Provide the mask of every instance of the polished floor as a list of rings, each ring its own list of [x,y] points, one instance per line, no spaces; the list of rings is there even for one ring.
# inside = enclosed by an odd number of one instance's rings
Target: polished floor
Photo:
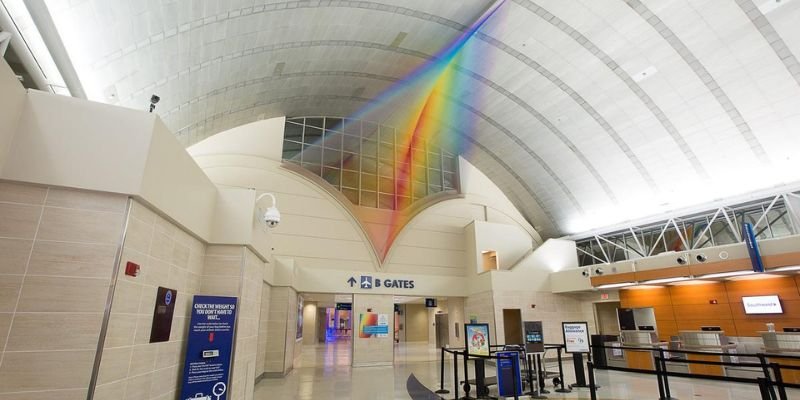
[[[305,346],[296,367],[285,379],[263,379],[256,385],[255,400],[290,399],[317,399],[321,400],[338,399],[364,400],[415,399],[410,396],[406,387],[409,376],[413,374],[423,385],[434,390],[439,388],[439,351],[428,344],[402,344],[396,346],[395,363],[393,367],[350,368],[350,345],[347,341],[327,345]],[[672,397],[680,399],[726,400],[748,400],[761,399],[756,385],[670,378]],[[597,382],[601,387],[598,392],[598,399],[639,399],[658,398],[657,384],[653,376],[612,371],[596,371]],[[551,386],[551,392],[545,395],[553,399],[589,399],[589,392],[583,389],[564,394],[553,392]],[[452,362],[448,362],[445,387],[452,391]],[[789,398],[800,399],[800,390],[789,391]],[[574,382],[573,374],[565,370],[565,382]],[[453,394],[442,395],[444,399],[453,399]],[[550,366],[550,370],[556,371],[555,366]]]

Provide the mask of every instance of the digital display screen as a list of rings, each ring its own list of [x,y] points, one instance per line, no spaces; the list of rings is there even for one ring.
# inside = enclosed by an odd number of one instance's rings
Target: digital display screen
[[[543,338],[541,332],[535,331],[528,331],[530,332],[526,332],[526,342],[529,343],[539,343],[543,342]]]
[[[777,295],[768,295],[766,296],[762,296],[742,297],[744,308],[746,314],[782,314],[783,312],[780,301]]]

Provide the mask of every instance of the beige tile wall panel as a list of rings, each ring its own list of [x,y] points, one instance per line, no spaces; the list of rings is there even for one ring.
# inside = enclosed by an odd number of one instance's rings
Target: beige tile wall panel
[[[260,313],[257,352],[256,374],[260,377],[266,372],[267,344],[271,337],[268,335],[269,327],[271,292],[272,287],[267,282],[262,282],[262,289]]]
[[[85,396],[85,391],[88,386],[95,354],[95,350],[86,350],[84,351],[47,351],[25,352],[6,352],[0,369],[0,393],[28,391],[40,391],[62,389],[83,389]]]
[[[5,275],[0,280],[0,312],[14,313],[19,295],[22,286],[23,276],[19,275]]]
[[[392,333],[394,330],[394,303],[393,296],[389,295],[368,295],[354,294],[353,299],[353,343],[352,364],[354,367],[371,366],[379,366],[392,365],[394,358],[394,342]],[[360,315],[368,312],[371,308],[373,313],[389,315],[389,335],[385,338],[375,338],[363,339],[358,337],[358,326]]]
[[[205,245],[200,241],[139,203],[134,201],[128,223],[128,232],[122,254],[121,267],[129,260],[142,266],[137,278],[119,274],[114,296],[110,323],[100,368],[100,384],[96,393],[108,391],[114,399],[173,399],[179,390],[178,371],[183,371],[183,352],[192,296],[198,292],[205,254]],[[178,290],[175,299],[175,313],[169,342],[149,344],[153,313],[158,286]],[[123,395],[118,395],[117,386],[124,388]]]
[[[124,216],[120,213],[99,212],[83,210],[45,207],[37,238],[41,240],[66,241],[74,242],[114,244],[118,243],[123,227]]]
[[[29,276],[25,279],[19,301],[17,312],[86,312],[103,313],[108,293],[109,279],[72,278],[37,276]]]
[[[0,181],[0,202],[18,203],[36,205],[43,205],[47,192],[47,187],[4,181]]]
[[[0,237],[28,239],[33,239],[36,232],[40,217],[42,213],[42,207],[33,205],[10,203],[0,203]]]
[[[96,244],[61,242],[38,240],[30,255],[30,261],[28,265],[28,275],[41,275],[75,277],[98,278],[110,279],[112,272],[109,266],[114,264],[118,246],[114,244]]]
[[[53,207],[120,213],[125,213],[127,205],[127,198],[116,194],[58,188],[51,188],[48,192],[45,205]]]
[[[91,314],[53,313],[19,313],[15,314],[12,328],[10,332],[6,346],[6,351],[68,350],[96,350],[98,337],[98,329],[102,321],[102,313]]]
[[[3,257],[0,257],[0,275],[6,275],[10,274],[17,275],[24,275],[27,261],[30,255],[33,244],[33,240],[11,239],[0,238],[0,253]]]

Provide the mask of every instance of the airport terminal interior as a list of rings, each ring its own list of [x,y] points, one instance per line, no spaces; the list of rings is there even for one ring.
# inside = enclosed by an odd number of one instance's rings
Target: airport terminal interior
[[[544,399],[779,400],[800,398],[800,0],[0,0],[0,400]]]

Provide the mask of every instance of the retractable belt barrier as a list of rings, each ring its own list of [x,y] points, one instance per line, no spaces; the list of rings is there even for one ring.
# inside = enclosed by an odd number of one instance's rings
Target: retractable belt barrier
[[[593,384],[594,380],[594,369],[612,370],[656,375],[657,379],[660,400],[675,400],[671,393],[669,382],[669,376],[696,379],[706,379],[742,383],[753,383],[758,385],[762,400],[788,400],[786,388],[800,388],[800,384],[796,384],[784,382],[782,375],[782,370],[800,370],[800,366],[782,364],[774,362],[767,362],[768,359],[800,360],[800,356],[796,356],[765,353],[734,353],[738,358],[757,358],[759,362],[741,362],[683,359],[674,359],[665,353],[719,357],[730,353],[684,350],[668,350],[658,347],[607,346],[603,345],[593,345],[594,348],[621,350],[650,351],[653,355],[655,370],[640,369],[608,366],[596,366],[590,360],[587,364],[589,371],[591,398],[596,400],[596,389]],[[666,363],[708,365],[724,367],[740,367],[757,368],[763,376],[754,378],[734,377],[703,374],[697,374],[669,371]]]

